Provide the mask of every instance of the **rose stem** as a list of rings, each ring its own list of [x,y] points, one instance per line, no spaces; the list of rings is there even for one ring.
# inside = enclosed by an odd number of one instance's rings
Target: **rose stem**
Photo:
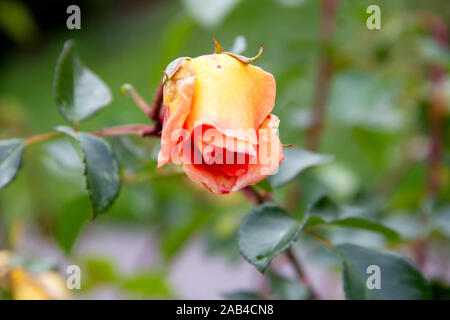
[[[446,110],[446,97],[445,88],[446,72],[444,67],[437,63],[430,65],[429,75],[430,79],[430,94],[429,123],[431,142],[428,157],[429,164],[427,190],[428,195],[431,199],[438,194],[442,182],[440,176],[440,168],[443,152],[443,141],[444,125]],[[445,23],[439,17],[432,15],[426,15],[426,22],[431,33],[439,46],[444,47],[448,47],[448,34]]]
[[[124,84],[121,89],[122,94],[128,96],[126,95],[130,95],[133,100],[136,104],[144,113],[150,117],[151,113],[152,113],[152,109],[139,94],[134,88],[131,84]]]
[[[324,123],[326,104],[328,98],[330,86],[330,81],[332,73],[331,43],[333,38],[336,22],[336,17],[339,0],[320,0],[322,14],[320,24],[320,39],[322,47],[321,52],[321,60],[319,65],[314,95],[312,105],[312,116],[310,124],[306,134],[306,148],[310,150],[317,150],[320,140]]]
[[[125,125],[114,127],[104,129],[96,132],[92,132],[93,135],[104,137],[112,136],[125,135],[131,135],[136,134],[134,135],[144,136],[157,135],[157,133],[154,125],[134,124],[136,125]]]
[[[321,59],[319,63],[319,67],[317,73],[317,77],[312,106],[312,114],[311,121],[307,130],[305,145],[307,149],[314,151],[318,149],[319,144],[324,124],[326,105],[330,88],[330,82],[333,70],[332,66],[331,47],[336,25],[336,19],[339,0],[320,0],[321,10],[320,31],[321,51]],[[301,191],[298,187],[290,190],[290,199],[297,199]],[[307,279],[304,279],[304,283],[312,290],[312,287]],[[295,258],[291,250],[291,254],[287,253],[290,259]],[[297,272],[300,278],[303,275]],[[292,202],[288,207],[293,207]],[[317,297],[316,293],[314,296]]]
[[[25,144],[26,146],[43,141],[45,141],[60,137],[62,136],[62,133],[58,132],[54,132],[52,133],[46,133],[34,135],[27,138],[26,137]]]
[[[308,129],[306,133],[306,139],[305,144],[307,149],[312,150],[317,150],[322,132],[324,123],[326,103],[329,95],[330,83],[332,72],[332,60],[330,51],[331,43],[333,38],[336,22],[336,17],[339,0],[320,0],[322,14],[320,24],[320,38],[322,46],[321,59],[319,66],[312,106],[312,118]],[[299,278],[310,290],[314,298],[317,298],[317,294],[314,293],[310,282],[306,277],[299,262],[294,255],[292,248],[288,248],[287,256],[291,262]],[[297,193],[294,189],[292,192]]]
[[[446,97],[445,86],[446,72],[444,67],[438,63],[434,63],[429,68],[430,94],[430,104],[428,117],[430,132],[430,144],[428,154],[428,161],[427,184],[426,195],[428,199],[433,200],[439,193],[442,183],[440,169],[443,152],[443,138],[446,108]],[[429,30],[437,44],[442,47],[447,47],[449,42],[448,33],[445,23],[437,16],[430,14],[424,16],[426,26]],[[427,259],[428,239],[424,237],[418,237],[412,245],[415,255],[415,261],[419,268],[423,269],[426,265]],[[429,221],[428,212],[422,211],[421,219],[423,224],[427,225]]]
[[[145,137],[146,136],[158,136],[159,132],[154,125],[134,124],[136,125],[125,125],[103,129],[103,130],[95,132],[91,132],[91,134],[101,137],[117,136],[122,135],[137,135]],[[61,137],[63,134],[59,132],[52,133],[47,133],[39,134],[28,137],[25,141],[25,145],[28,146],[32,144],[57,138]]]
[[[250,186],[246,186],[246,187],[242,189],[242,191],[248,199],[251,202],[257,205],[260,205],[264,203],[265,202],[263,197],[260,194],[260,193]]]
[[[134,88],[131,84],[124,84],[121,89],[122,94],[127,95],[129,94],[138,107],[151,119],[154,121],[154,127],[151,133],[145,135],[152,135],[159,136],[161,133],[163,122],[163,82],[161,81],[158,86],[158,88],[155,93],[153,102],[151,108]]]
[[[152,105],[152,110],[149,116],[156,123],[160,123],[162,127],[162,118],[161,113],[163,106],[163,82],[161,81],[158,86],[157,90],[155,93],[154,99]]]

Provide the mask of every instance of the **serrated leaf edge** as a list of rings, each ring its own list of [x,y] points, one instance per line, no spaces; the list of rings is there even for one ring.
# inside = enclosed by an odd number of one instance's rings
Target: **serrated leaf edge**
[[[75,132],[69,127],[64,126],[60,126],[55,128],[56,131],[61,132],[72,138],[77,141],[82,151],[83,174],[86,183],[85,188],[88,194],[89,199],[91,204],[92,216],[92,220],[96,218],[98,214],[100,214],[106,211],[110,208],[117,198],[120,192],[121,186],[120,179],[119,182],[119,186],[117,190],[109,202],[105,207],[100,210],[96,210],[93,201],[91,189],[89,185],[89,181],[87,178],[87,170],[86,154],[84,148],[82,147],[80,133],[87,134],[102,140],[105,144],[110,152],[114,162],[118,170],[120,170],[118,162],[110,146],[103,138],[97,137],[85,132]]]
[[[301,231],[302,231],[305,220],[300,221],[299,220],[300,224],[291,242],[280,249],[278,253],[274,254],[262,268],[258,266],[253,263],[248,255],[244,252],[242,247],[240,243],[242,232],[242,226],[249,220],[251,215],[256,213],[256,210],[260,210],[264,207],[272,207],[280,209],[284,211],[288,214],[290,214],[282,208],[272,203],[265,203],[253,209],[252,212],[247,215],[242,222],[238,232],[238,248],[240,253],[244,258],[248,262],[252,265],[256,267],[261,273],[264,273],[274,258],[289,249],[294,243],[297,239]],[[293,215],[292,219],[297,220]]]

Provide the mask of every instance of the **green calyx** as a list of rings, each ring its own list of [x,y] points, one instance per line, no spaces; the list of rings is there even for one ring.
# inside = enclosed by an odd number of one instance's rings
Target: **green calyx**
[[[247,57],[233,53],[229,52],[225,52],[225,54],[227,54],[235,58],[244,63],[250,64],[250,63],[254,62],[260,58],[263,52],[263,45],[260,45],[260,47],[259,51],[257,55],[253,57]]]
[[[263,46],[261,43],[259,51],[257,55],[253,57],[248,57],[230,52],[224,52],[222,47],[219,42],[215,39],[214,38],[215,48],[215,54],[219,54],[223,53],[233,57],[244,63],[249,64],[253,62],[254,62],[260,58],[263,52]]]
[[[214,39],[215,47],[214,54],[226,54],[230,56],[235,58],[244,63],[249,64],[259,59],[263,52],[263,47],[264,46],[260,45],[260,49],[257,55],[253,57],[245,57],[245,56],[230,52],[224,52],[224,49],[216,39]],[[193,58],[187,57],[181,57],[172,61],[163,72],[164,75],[163,80],[163,84],[164,84],[173,77],[173,76],[178,70],[181,66],[184,61],[188,61]],[[126,85],[121,89],[122,93],[126,93],[128,88]]]

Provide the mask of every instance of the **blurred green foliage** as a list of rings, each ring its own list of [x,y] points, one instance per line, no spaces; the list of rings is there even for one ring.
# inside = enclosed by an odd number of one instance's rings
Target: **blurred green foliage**
[[[335,37],[330,49],[334,68],[320,152],[335,157],[334,162],[308,170],[282,188],[275,190],[275,200],[287,202],[293,211],[304,213],[310,201],[323,192],[340,205],[361,208],[358,215],[384,222],[404,236],[405,221],[421,225],[424,219],[439,217],[438,232],[432,227],[418,231],[420,236],[444,242],[447,251],[449,238],[450,168],[450,51],[436,44],[423,22],[423,16],[430,13],[440,16],[444,23],[450,21],[450,6],[447,0],[427,1],[376,1],[382,11],[382,30],[368,30],[365,25],[367,6],[375,1],[364,0],[348,0],[340,2]],[[281,119],[280,136],[283,143],[303,146],[311,107],[321,46],[319,39],[320,6],[316,0],[249,0],[217,1],[184,0],[180,1],[156,1],[135,7],[110,10],[108,1],[97,5],[107,13],[96,16],[82,10],[82,30],[70,32],[62,26],[43,42],[28,49],[17,48],[4,56],[0,66],[0,139],[23,137],[49,130],[62,123],[52,98],[52,81],[56,62],[65,39],[76,39],[83,62],[103,79],[111,89],[114,98],[112,104],[79,126],[82,131],[98,130],[103,127],[131,123],[148,123],[148,119],[132,102],[118,94],[121,84],[131,82],[149,102],[167,64],[179,56],[196,56],[213,52],[212,38],[219,39],[224,48],[231,48],[237,36],[244,35],[247,43],[246,55],[254,56],[260,43],[264,44],[264,54],[256,64],[274,75],[277,82],[277,97],[274,112]],[[124,183],[116,203],[95,221],[155,227],[161,254],[158,267],[166,268],[196,234],[201,234],[209,253],[222,254],[232,260],[237,258],[236,234],[242,220],[252,207],[240,192],[224,196],[214,195],[193,184],[175,168],[155,170],[158,140],[122,138],[109,139],[120,165]],[[86,218],[86,202],[81,163],[58,155],[78,152],[67,139],[34,146],[26,150],[22,169],[14,182],[0,192],[2,246],[14,249],[27,225],[34,224],[50,238],[56,237],[62,248],[69,255]],[[429,170],[427,159],[427,142],[430,135],[430,66],[437,63],[445,69],[446,102],[444,120],[444,152],[440,168],[441,188],[431,199],[427,189]],[[130,277],[121,275],[105,261],[87,261],[91,284],[110,282],[137,297],[176,297],[158,269]],[[26,7],[0,0],[0,13],[0,27],[20,44],[39,31]],[[291,288],[273,274],[270,279],[282,298],[303,295],[302,288]],[[325,227],[323,234],[358,242],[359,237],[347,230],[330,230]],[[301,199],[293,193],[294,188],[301,188]]]

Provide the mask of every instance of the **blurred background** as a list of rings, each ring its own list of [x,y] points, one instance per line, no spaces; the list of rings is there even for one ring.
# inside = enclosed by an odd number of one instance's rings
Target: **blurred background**
[[[324,227],[321,232],[336,243],[351,242],[374,247],[388,247],[410,257],[441,290],[448,295],[450,282],[450,199],[449,177],[450,157],[450,58],[449,43],[450,3],[446,0],[385,0],[203,0],[161,1],[154,0],[30,1],[0,0],[0,139],[23,137],[48,131],[64,122],[56,109],[52,94],[54,67],[66,39],[76,39],[83,62],[107,83],[114,95],[112,104],[81,125],[82,131],[98,130],[105,126],[150,122],[131,100],[120,95],[121,84],[130,83],[150,102],[167,64],[181,55],[194,57],[213,52],[213,38],[217,38],[225,49],[240,48],[246,56],[255,56],[260,43],[264,45],[264,54],[255,64],[273,74],[277,82],[277,97],[273,113],[280,117],[280,136],[283,143],[304,147],[317,106],[327,106],[320,138],[314,147],[318,152],[335,156],[334,162],[305,172],[288,185],[275,191],[275,199],[297,210],[302,208],[300,196],[295,190],[307,191],[321,187],[336,201],[366,216],[375,217],[402,234],[402,242],[387,244],[383,238],[369,232]],[[0,263],[7,256],[28,269],[34,278],[54,271],[66,277],[66,266],[74,264],[81,266],[82,290],[59,291],[62,279],[44,281],[55,297],[94,299],[160,298],[215,299],[249,294],[286,299],[304,299],[304,289],[294,284],[293,271],[282,255],[273,261],[273,271],[263,276],[239,255],[236,233],[241,221],[253,206],[240,192],[217,196],[188,180],[176,166],[155,170],[159,139],[109,138],[120,164],[123,183],[118,199],[108,212],[87,223],[89,208],[79,157],[68,139],[57,140],[37,145],[26,150],[22,168],[14,182],[0,192]],[[295,248],[322,299],[343,299],[340,261],[335,253],[302,235]],[[81,30],[68,30],[66,8],[75,2],[81,9]],[[381,30],[368,30],[366,8],[372,4],[381,7]],[[12,297],[4,287],[0,292],[4,299]],[[335,14],[328,9],[335,3]]]

